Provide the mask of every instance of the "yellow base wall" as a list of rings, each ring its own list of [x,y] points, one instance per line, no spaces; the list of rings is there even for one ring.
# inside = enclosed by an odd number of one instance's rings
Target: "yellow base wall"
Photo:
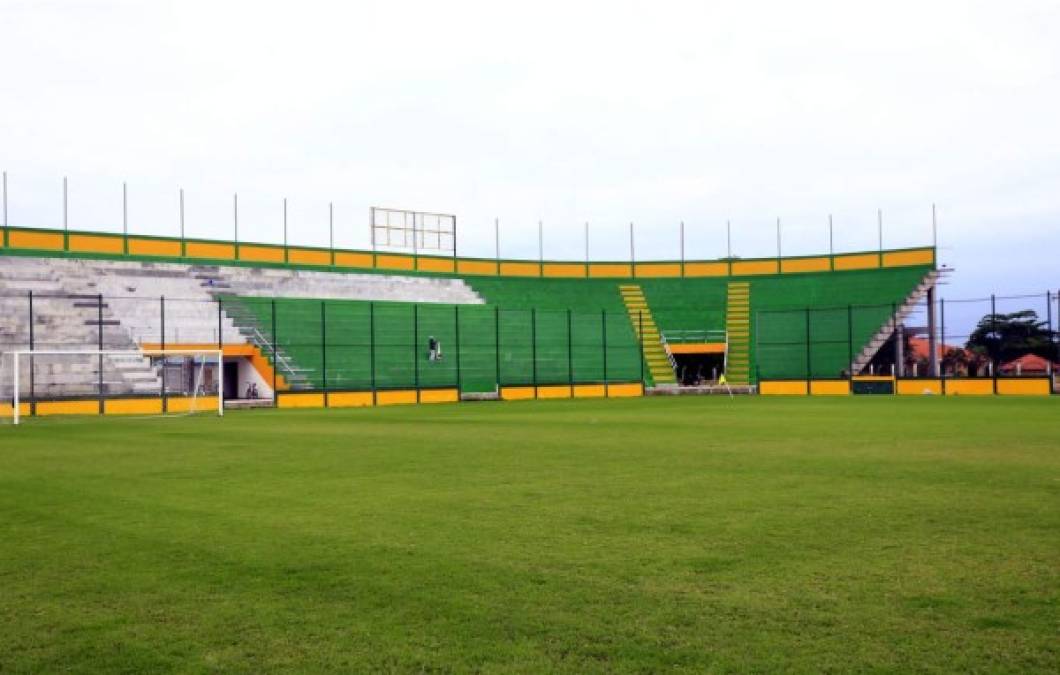
[[[822,380],[811,382],[811,394],[817,396],[844,396],[851,395],[850,385],[848,381],[844,380]]]
[[[556,386],[551,385],[547,386],[538,386],[538,399],[563,399],[571,397],[571,387],[567,385],[560,385]]]
[[[759,383],[759,392],[761,395],[772,396],[783,395],[781,396],[802,395],[806,395],[807,391],[807,385],[806,381],[796,380],[787,380],[783,381],[767,381]]]
[[[947,379],[945,385],[945,391],[946,395],[971,395],[975,396],[990,395],[994,394],[992,379]]]
[[[896,387],[896,393],[903,396],[924,395],[940,395],[942,392],[942,384],[940,380],[932,379],[918,379],[916,380],[897,380]]]
[[[1051,393],[1051,384],[1048,378],[1036,379],[999,379],[997,382],[997,392],[1000,395],[1019,396],[1049,396]]]
[[[413,404],[417,403],[417,392],[414,390],[393,390],[389,391],[377,391],[377,404],[381,406],[392,405],[400,405]]]

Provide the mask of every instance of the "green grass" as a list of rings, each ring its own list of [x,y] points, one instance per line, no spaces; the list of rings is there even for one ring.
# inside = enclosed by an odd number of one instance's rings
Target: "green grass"
[[[251,411],[219,418],[35,420],[20,428],[0,428],[0,672],[329,671],[563,672],[738,671],[903,671],[1056,672],[1060,665],[1060,408],[1055,400],[685,398],[434,406],[342,411]]]

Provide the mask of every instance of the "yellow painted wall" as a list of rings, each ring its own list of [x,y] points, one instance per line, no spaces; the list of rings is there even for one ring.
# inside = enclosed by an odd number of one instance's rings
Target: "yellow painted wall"
[[[690,277],[704,277],[727,276],[729,264],[725,262],[687,262],[685,265],[685,276]]]
[[[240,260],[256,262],[265,262],[280,263],[284,262],[284,252],[282,248],[278,247],[270,247],[244,244],[240,244]]]
[[[186,243],[186,256],[192,258],[216,259],[221,260],[235,260],[235,245],[231,244],[207,242],[199,242],[193,241]]]
[[[934,255],[932,249],[919,249],[910,251],[885,252],[883,256],[883,263],[885,267],[892,267],[922,265],[927,265],[934,264]]]
[[[643,396],[643,387],[641,383],[619,383],[608,385],[608,396],[617,398],[626,397],[636,397]]]
[[[413,258],[410,256],[381,254],[376,255],[376,268],[381,269],[406,270],[410,271],[413,270]]]
[[[377,404],[381,406],[388,405],[392,405],[415,404],[417,401],[416,390],[386,390],[377,392]]]
[[[459,402],[459,394],[456,388],[450,389],[425,389],[420,391],[420,403],[450,403]]]
[[[372,254],[366,253],[336,252],[336,265],[339,266],[359,268],[372,268]]]
[[[0,403],[0,418],[8,418],[13,417],[14,406],[10,403]],[[20,403],[19,408],[20,416],[28,416],[30,412],[30,405],[27,403]]]
[[[782,259],[781,270],[782,273],[799,273],[829,271],[831,269],[829,257],[818,257],[816,258],[806,258]]]
[[[576,398],[602,398],[606,396],[606,387],[602,384],[576,384],[574,388],[574,394]]]
[[[567,385],[547,385],[547,386],[538,386],[538,399],[563,399],[571,397],[571,387]]]
[[[500,269],[501,276],[511,276],[534,277],[540,276],[540,267],[537,263],[521,262],[501,262]]]
[[[841,255],[835,257],[835,270],[840,271],[847,270],[870,269],[879,267],[879,258],[878,254],[872,253],[871,254]]]
[[[162,413],[162,399],[157,397],[155,398],[113,399],[104,400],[104,414],[111,415],[131,414],[138,415],[156,415]]]
[[[501,398],[504,400],[520,400],[533,399],[535,396],[535,391],[534,387],[501,387]]]
[[[778,265],[776,260],[750,260],[746,261],[733,261],[732,266],[732,276],[763,275],[777,274]]]
[[[71,234],[69,237],[69,250],[73,252],[80,252],[110,254],[124,254],[124,242],[122,236],[104,235],[87,235]]]
[[[563,278],[584,278],[586,275],[586,265],[578,263],[546,263],[543,267],[543,274],[546,277]]]
[[[40,416],[63,415],[99,415],[99,404],[98,400],[77,400],[75,401],[41,401],[36,404],[36,413]]]
[[[971,379],[947,379],[945,383],[945,391],[947,395],[993,395],[993,381],[990,379],[969,378]]]
[[[668,346],[672,354],[720,354],[725,353],[726,343],[722,342],[718,343],[692,343],[670,344]]]
[[[169,412],[211,412],[216,413],[218,404],[217,396],[201,396],[197,398],[185,397],[167,399],[167,408]]]
[[[132,255],[166,257],[179,257],[181,254],[181,249],[180,242],[175,240],[157,239],[142,239],[131,237],[129,239],[129,253]]]
[[[1000,378],[997,382],[998,390],[998,395],[1035,396],[1047,396],[1051,394],[1051,384],[1049,378],[1037,378],[1015,379]]]
[[[295,264],[300,264],[326,266],[331,265],[331,255],[330,251],[326,251],[310,249],[291,248],[288,252],[288,262]]]
[[[277,408],[323,408],[325,405],[324,393],[279,393],[277,400]]]
[[[497,273],[497,267],[496,262],[492,261],[470,260],[458,260],[457,267],[457,272],[463,274],[486,275],[495,276]]]
[[[784,380],[782,381],[764,381],[759,383],[759,393],[762,395],[806,395],[807,391],[806,381],[802,380]]]
[[[328,406],[334,408],[369,407],[374,405],[372,392],[337,392],[329,393],[328,398]]]
[[[896,393],[899,395],[922,395],[929,394],[938,395],[942,393],[942,385],[940,380],[934,379],[918,379],[908,380],[898,379],[896,385]]]
[[[632,274],[631,264],[618,264],[594,263],[589,266],[589,276],[593,278],[630,278]]]
[[[680,263],[636,263],[636,276],[648,278],[681,277],[681,267]]]
[[[844,380],[816,380],[811,382],[811,395],[844,396],[851,394],[849,381]]]
[[[428,272],[443,273],[453,273],[455,269],[455,264],[453,259],[449,258],[427,257],[420,257],[417,262],[419,270]]]
[[[40,232],[12,230],[9,233],[9,242],[11,248],[18,248],[42,250],[63,250],[64,246],[64,239],[62,233]]]

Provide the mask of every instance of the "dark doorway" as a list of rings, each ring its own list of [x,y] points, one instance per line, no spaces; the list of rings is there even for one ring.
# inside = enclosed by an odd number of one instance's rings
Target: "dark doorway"
[[[223,373],[223,394],[225,399],[236,399],[240,398],[238,374],[239,370],[237,362],[224,362]]]
[[[710,384],[723,372],[724,354],[710,353],[712,354],[675,354],[674,358],[677,366],[676,371],[679,384],[685,386],[694,386],[700,384]]]

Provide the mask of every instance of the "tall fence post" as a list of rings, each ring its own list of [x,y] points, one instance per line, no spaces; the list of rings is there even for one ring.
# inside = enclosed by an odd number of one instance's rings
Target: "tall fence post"
[[[369,302],[369,330],[370,328],[369,339],[370,373],[370,385],[372,393],[372,400],[373,406],[378,405],[378,399],[376,375],[375,340],[375,302]]]
[[[991,371],[993,387],[993,393],[996,395],[998,391],[998,364],[999,358],[996,352],[1000,350],[1001,345],[1001,341],[998,335],[997,326],[996,295],[991,293],[991,332],[997,342],[997,350],[991,356]]]
[[[1050,392],[1052,392],[1052,381],[1054,372],[1054,362],[1056,359],[1056,348],[1055,337],[1053,329],[1052,298],[1051,291],[1047,290],[1046,293],[1047,325],[1050,347],[1047,369],[1047,373],[1050,379]]]
[[[567,330],[568,350],[567,355],[568,359],[568,380],[570,392],[570,397],[574,398],[573,356],[572,353],[573,346],[572,333],[572,316],[571,309],[567,308]]]
[[[939,298],[940,314],[940,342],[942,353],[942,359],[940,359],[940,364],[939,373],[941,394],[946,395],[946,369],[945,365],[946,355],[946,332],[945,309],[945,302],[944,298]]]
[[[322,300],[320,309],[321,355],[322,382],[324,394],[324,408],[329,407],[329,388],[327,362],[327,336],[326,313],[326,301]]]
[[[165,307],[165,297],[163,294],[160,298],[160,346],[162,351],[161,360],[162,364],[161,371],[161,395],[162,409],[163,413],[168,412],[167,382],[166,384],[166,363],[165,352],[166,346]]]
[[[461,340],[459,312],[459,305],[454,305],[454,318],[456,357],[456,383],[458,402],[460,399],[462,388],[461,353]]]
[[[104,357],[102,353],[104,349],[103,297],[101,293],[97,295],[98,308],[97,306],[98,338],[98,349],[100,353],[98,355],[98,378],[99,414],[104,415],[104,388],[103,365]]]
[[[277,387],[278,380],[277,376],[280,365],[278,359],[278,346],[276,301],[274,297],[270,301],[271,316],[270,321],[271,322],[270,337],[273,366],[272,386],[273,392],[273,407],[278,407],[279,393]]]
[[[35,386],[35,359],[32,353],[35,348],[35,332],[34,321],[35,317],[34,306],[34,298],[33,291],[30,289],[28,298],[29,302],[28,308],[29,312],[29,347],[31,351],[29,367],[30,401],[30,415],[35,416],[37,408]]]
[[[899,344],[900,337],[898,327],[898,309],[896,303],[892,303],[891,306],[892,311],[891,315],[892,325],[892,333],[894,340],[894,360],[892,363],[892,377],[896,377],[898,369],[897,364],[898,359],[901,352],[901,347]]]
[[[413,322],[413,334],[412,353],[414,369],[414,386],[416,393],[416,402],[421,403],[420,386],[419,363],[418,353],[419,345],[419,334],[418,329],[419,325],[418,314],[418,304],[413,304],[412,310]]]
[[[607,325],[607,314],[606,309],[601,309],[601,331],[603,379],[605,398],[609,398],[608,369]]]
[[[499,306],[494,306],[495,333],[495,379],[496,391],[499,397],[501,394],[501,343],[500,339],[501,335],[500,322],[500,310]]]
[[[534,399],[538,398],[537,363],[536,334],[536,308],[531,308],[531,348],[532,382],[534,390]]]
[[[644,343],[643,322],[643,310],[638,310],[638,339],[640,371],[640,380],[642,385],[642,389],[646,388],[645,369]]]
[[[852,384],[854,376],[855,360],[854,354],[853,331],[853,306],[848,303],[847,310],[847,331],[848,353],[848,379]]]
[[[806,394],[809,395],[812,393],[812,353],[811,330],[811,312],[810,308],[805,308],[805,335],[806,347],[805,351],[806,363]]]
[[[223,301],[221,297],[217,297],[217,346],[219,353],[219,359],[216,374],[218,395],[222,400],[221,404],[223,407],[224,391],[223,383],[224,367],[224,360],[223,351],[224,347],[223,338]],[[236,386],[238,398],[238,380]]]

